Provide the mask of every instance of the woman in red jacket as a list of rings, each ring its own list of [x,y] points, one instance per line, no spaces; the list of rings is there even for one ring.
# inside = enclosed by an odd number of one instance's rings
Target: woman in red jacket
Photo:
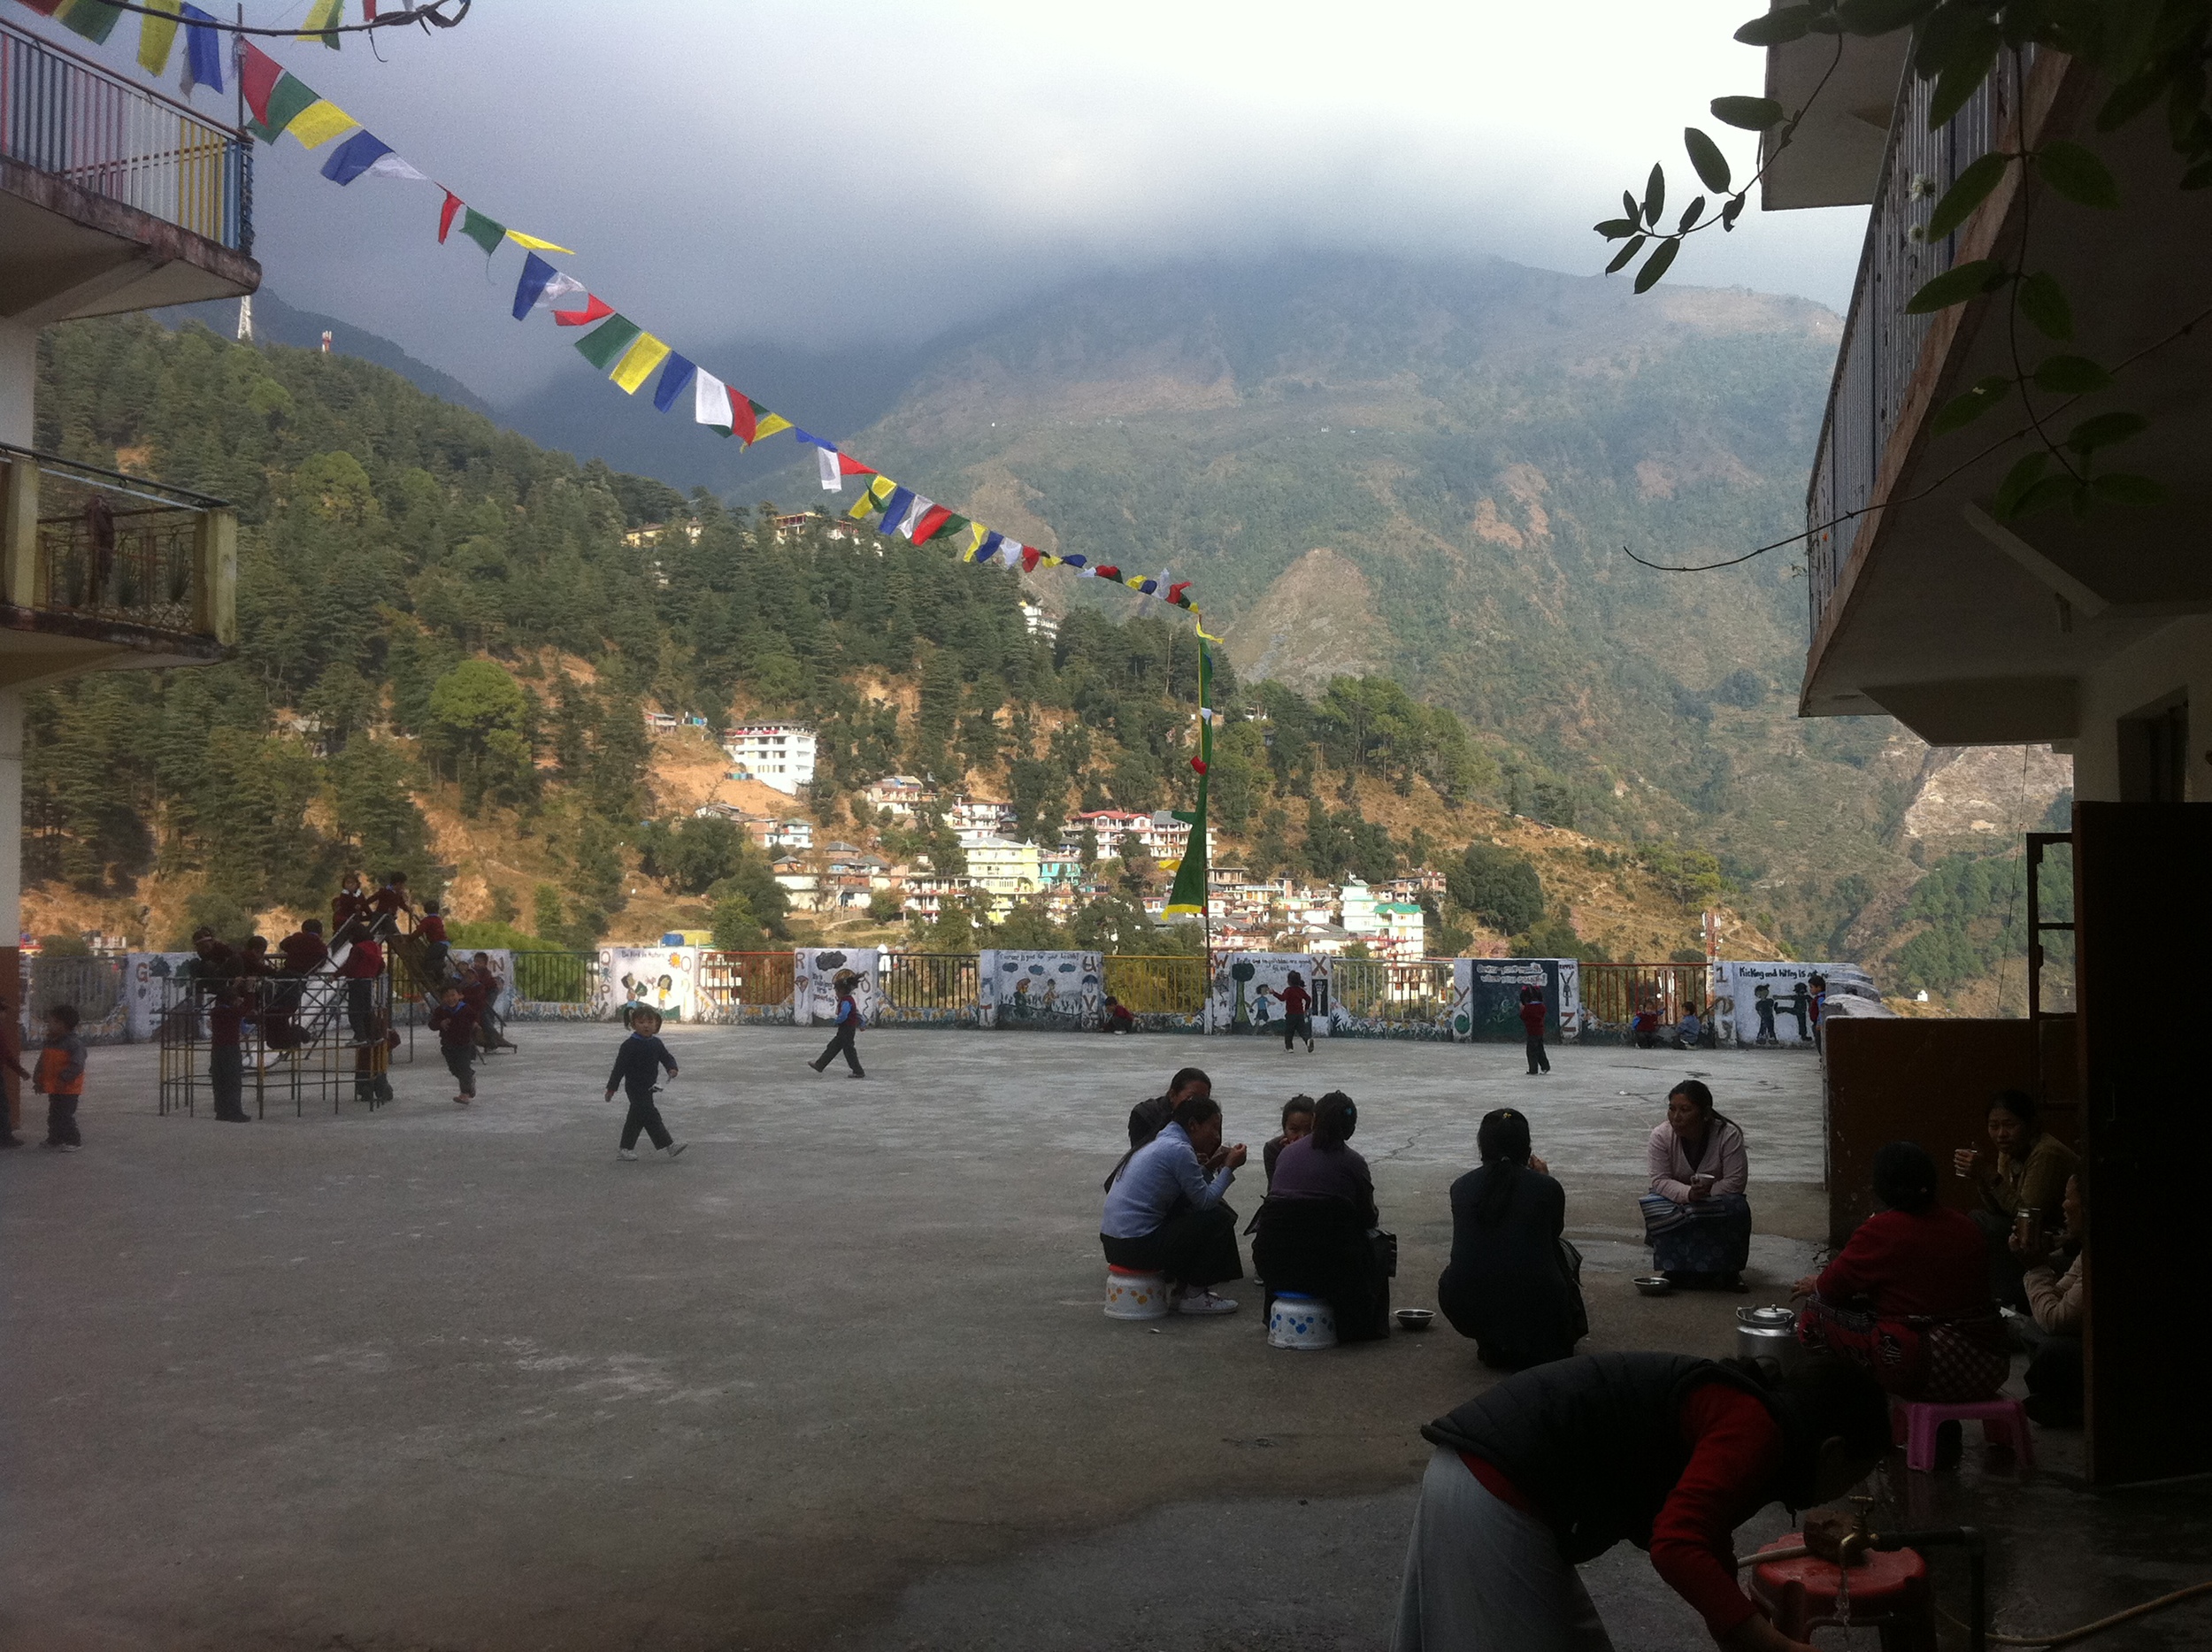
[[[1937,1203],[1939,1176],[1934,1159],[1916,1143],[1897,1141],[1879,1149],[1873,1165],[1873,1191],[1885,1208],[1868,1218],[1822,1273],[1799,1280],[1793,1294],[1810,1298],[1799,1315],[1799,1337],[1809,1346],[1826,1348],[1866,1367],[1886,1390],[1902,1398],[1962,1403],[1993,1397],[2010,1369],[2007,1336],[1990,1294],[1986,1242],[1975,1221]]]

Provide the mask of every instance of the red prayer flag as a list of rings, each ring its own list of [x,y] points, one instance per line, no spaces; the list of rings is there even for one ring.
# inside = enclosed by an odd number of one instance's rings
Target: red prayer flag
[[[1171,603],[1179,604],[1183,599],[1183,594],[1189,588],[1190,581],[1182,581],[1169,586],[1166,594],[1166,600]]]
[[[850,456],[841,452],[838,456],[841,475],[873,475],[877,473],[872,467],[866,465]]]
[[[377,0],[363,0],[363,12],[365,23],[376,21],[377,12]]]
[[[58,8],[62,0],[22,0],[34,12],[44,16],[52,17]]]
[[[739,438],[742,445],[749,445],[757,439],[757,424],[754,403],[733,388],[730,396],[733,434]]]
[[[1023,572],[1033,572],[1037,565],[1041,553],[1036,546],[1029,545],[1023,548],[1021,557],[1021,565]]]
[[[445,243],[450,228],[465,204],[450,191],[446,191],[439,224],[438,240],[441,244]]]
[[[935,505],[917,521],[910,535],[912,542],[918,544],[925,542],[941,530],[954,514],[949,507]]]
[[[588,325],[615,313],[613,307],[595,296],[587,294],[586,306],[579,310],[563,311],[557,310],[553,313],[557,325],[564,327],[580,327]]]
[[[256,120],[266,125],[269,96],[286,71],[274,59],[249,42],[243,42],[240,75],[244,97]]]

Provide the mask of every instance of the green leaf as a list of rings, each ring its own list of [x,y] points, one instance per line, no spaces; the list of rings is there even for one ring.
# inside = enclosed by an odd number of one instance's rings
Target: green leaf
[[[1928,241],[1938,241],[1950,234],[1985,200],[2002,179],[2012,158],[2006,153],[1993,153],[1982,157],[1968,166],[1939,200],[1924,231]]]
[[[1694,198],[1678,221],[1677,234],[1687,232],[1702,213],[1707,204],[1708,196],[1701,195]]]
[[[2163,503],[2168,491],[2162,484],[2151,478],[2127,473],[2109,473],[2092,477],[2089,486],[2098,496],[2115,503],[2135,506],[2150,506]]]
[[[1771,98],[1744,96],[1724,96],[1712,100],[1709,107],[1713,117],[1726,125],[1745,130],[1763,132],[1781,124],[1786,117],[1782,105]]]
[[[2149,421],[2139,414],[2124,411],[2115,411],[2095,416],[2078,424],[2065,437],[2063,446],[2085,456],[2101,449],[2126,441],[2147,429]]]
[[[2043,146],[2034,152],[2034,167],[2039,178],[2055,192],[2076,204],[2105,210],[2115,210],[2121,204],[2117,184],[2102,161],[2083,145],[2059,140]]]
[[[2001,41],[1994,27],[1986,27],[1981,31],[1970,35],[1939,76],[1926,119],[1926,129],[1932,132],[1940,129],[1962,109],[1985,80],[1995,61]]]
[[[2058,280],[2045,272],[2025,277],[2016,292],[2020,311],[2046,337],[2061,342],[2072,338],[2073,326],[2070,303]]]
[[[1932,421],[1932,431],[1939,434],[1963,427],[2009,396],[2013,380],[2003,375],[1991,375],[1978,381],[1966,391],[1947,403],[1936,413]]]
[[[1935,9],[1939,0],[1839,0],[1834,13],[1846,34],[1872,37],[1886,35],[1915,23]]]
[[[1732,231],[1746,204],[1747,196],[1740,194],[1732,197],[1723,208],[1721,220],[1724,233]]]
[[[1617,219],[1601,222],[1594,227],[1595,232],[1609,240],[1619,240],[1635,234],[1638,228],[1637,221],[1628,219]]]
[[[1907,314],[1930,314],[1969,301],[1990,290],[2001,282],[2008,273],[2006,266],[1997,259],[1981,259],[1957,265],[1924,284],[1908,302]]]
[[[1702,129],[1686,127],[1684,135],[1686,149],[1701,181],[1714,193],[1725,193],[1730,187],[1732,173],[1730,164],[1715,142]]]
[[[2116,86],[2107,98],[2095,117],[2095,128],[2101,133],[2117,129],[2147,110],[2167,89],[2168,75],[2154,69]]]
[[[1643,219],[1647,224],[1655,227],[1665,201],[1665,182],[1663,165],[1655,163],[1648,178],[1642,210]]]
[[[2016,518],[2029,515],[2060,503],[2070,502],[2084,491],[2083,485],[2069,473],[2063,473],[2045,477],[2025,490],[2014,506],[2011,515]]]
[[[1624,215],[1633,223],[1640,223],[1641,207],[1632,193],[1624,190],[1623,196]]]
[[[1992,515],[2001,521],[2008,519],[2014,513],[2022,497],[2043,475],[2050,462],[2050,455],[2047,449],[2039,449],[2025,455],[2009,469],[1993,502]]]
[[[1640,234],[1632,237],[1624,246],[1607,266],[1605,273],[1609,274],[1617,273],[1626,266],[1638,254],[1646,243],[1647,237]]]
[[[1673,261],[1682,244],[1678,239],[1669,238],[1663,241],[1638,272],[1634,284],[1634,291],[1640,294],[1647,291],[1658,281]]]
[[[2036,387],[2051,394],[2066,395],[2087,394],[2107,388],[2112,381],[2112,375],[2093,360],[2077,355],[2059,355],[2048,358],[2036,367],[2032,375]]]
[[[1766,48],[1787,43],[1807,35],[1813,13],[1811,6],[1800,4],[1782,7],[1750,19],[1735,32],[1733,37],[1738,42],[1755,47]]]
[[[2112,82],[2126,82],[2143,69],[2154,45],[2163,0],[2102,0],[2100,34],[2093,62]]]

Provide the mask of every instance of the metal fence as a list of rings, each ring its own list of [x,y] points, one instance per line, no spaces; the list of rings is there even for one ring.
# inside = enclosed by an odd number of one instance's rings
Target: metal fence
[[[1209,977],[1208,959],[1201,956],[1157,957],[1109,955],[1104,961],[1104,991],[1131,1010],[1139,1026],[1149,1030],[1202,1032]]]
[[[209,120],[182,103],[110,74],[87,60],[7,24],[0,23],[0,155],[242,252],[251,252],[250,140],[244,134]]]
[[[596,958],[590,953],[549,950],[517,950],[509,954],[512,972],[510,1020],[592,1019],[595,1010]]]
[[[224,500],[10,444],[0,444],[0,459],[14,466],[17,478],[35,483],[36,565],[34,590],[12,598],[21,605],[98,620],[123,622],[174,633],[197,634],[211,619],[202,610],[201,570],[218,515],[227,520],[229,508]]]
[[[791,1024],[794,1019],[795,957],[790,951],[750,953],[705,951],[699,955],[695,978],[699,1001],[697,1020],[723,1024]]]
[[[972,954],[893,953],[883,954],[880,965],[879,1024],[972,1027],[979,1024],[979,956]]]
[[[1690,1004],[1708,1009],[1709,972],[1703,964],[1639,964],[1584,962],[1579,971],[1584,1041],[1627,1037],[1634,1017],[1647,1011],[1656,1016],[1661,1028],[1671,1028]]]
[[[45,1018],[50,1010],[58,1004],[73,1005],[80,1015],[79,1036],[89,1043],[124,1042],[129,1036],[127,1003],[125,996],[126,961],[114,956],[73,957],[42,955],[24,960],[25,981],[21,1021],[27,1049],[45,1036]]]
[[[1907,314],[1905,305],[1920,286],[1950,268],[1958,250],[1958,233],[1932,242],[1916,238],[1942,194],[1967,166],[2001,144],[2022,104],[2021,88],[2036,55],[2032,48],[2003,55],[1981,88],[1941,128],[1926,128],[1932,87],[1906,72],[1893,115],[1889,150],[1877,187],[1808,495],[1808,582],[1811,632],[1816,635],[1866,517],[1821,526],[1871,504],[1882,460],[1936,316]]]
[[[1449,960],[1426,960],[1407,963],[1340,958],[1329,966],[1333,1010],[1330,1032],[1335,1036],[1404,1037],[1450,1040],[1456,995],[1454,964]]]

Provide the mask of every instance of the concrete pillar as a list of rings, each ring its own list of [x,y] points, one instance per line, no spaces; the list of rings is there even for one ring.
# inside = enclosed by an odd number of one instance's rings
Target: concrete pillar
[[[36,373],[36,329],[0,319],[0,442],[27,448],[34,445],[35,425],[33,403]]]

